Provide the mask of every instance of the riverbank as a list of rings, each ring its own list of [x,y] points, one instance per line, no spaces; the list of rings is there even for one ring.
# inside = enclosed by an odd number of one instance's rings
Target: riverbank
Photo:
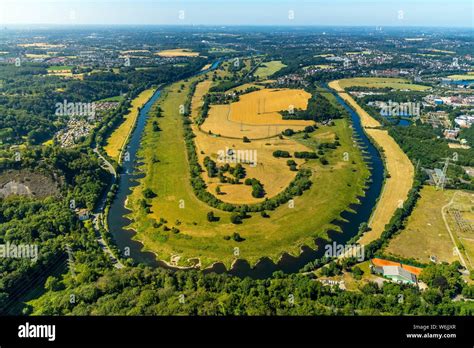
[[[380,129],[381,125],[378,121],[368,114],[339,84],[339,79],[328,83],[329,87],[336,91],[339,95],[348,105],[354,109],[359,116],[363,127],[366,133],[382,151],[387,173],[382,193],[369,222],[370,231],[366,232],[359,240],[360,244],[365,245],[379,238],[395,212],[397,208],[403,205],[413,184],[414,178],[414,168],[412,163],[393,138],[389,136],[388,131]]]
[[[329,239],[329,231],[341,231],[340,224],[353,205],[357,205],[364,193],[369,173],[360,150],[353,145],[352,130],[347,119],[336,121],[335,126],[323,126],[314,133],[310,133],[311,139],[304,140],[310,145],[311,140],[319,142],[329,131],[341,144],[335,149],[325,152],[329,165],[323,165],[317,161],[310,161],[304,166],[313,169],[313,187],[294,199],[294,209],[285,204],[268,213],[270,217],[264,217],[257,213],[250,213],[251,217],[240,224],[231,224],[230,219],[231,213],[211,208],[196,197],[190,184],[188,164],[183,129],[183,116],[179,114],[179,105],[185,105],[187,93],[194,79],[184,82],[179,82],[165,89],[159,103],[164,117],[154,117],[149,120],[144,132],[139,155],[144,164],[139,168],[145,175],[139,181],[129,198],[129,206],[132,211],[127,217],[134,222],[130,225],[137,233],[133,239],[143,242],[144,250],[158,253],[160,259],[169,262],[172,255],[180,255],[178,266],[188,266],[187,260],[200,258],[203,269],[219,261],[228,269],[244,260],[252,267],[265,258],[275,263],[281,263],[282,255],[289,255],[283,258],[287,271],[299,271],[302,246],[308,246],[313,249],[317,248],[316,239]],[[143,192],[149,188],[157,197],[147,200],[148,209],[142,206]],[[207,214],[211,210],[220,221],[208,221]],[[236,242],[231,236],[236,232],[245,240]],[[343,154],[347,152],[351,160],[345,162]],[[154,120],[158,123],[159,131],[153,129]]]
[[[120,160],[121,154],[135,126],[140,110],[155,93],[156,89],[150,88],[140,93],[133,101],[129,112],[122,123],[115,129],[107,140],[104,149],[108,156],[118,162]]]

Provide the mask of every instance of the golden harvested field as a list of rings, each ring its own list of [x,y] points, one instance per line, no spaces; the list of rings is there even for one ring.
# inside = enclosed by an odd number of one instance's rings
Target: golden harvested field
[[[51,57],[49,54],[27,54],[29,53],[25,54],[26,57],[32,59],[45,59]]]
[[[367,244],[374,240],[378,239],[384,230],[386,224],[388,224],[396,209],[405,201],[413,183],[414,173],[414,168],[411,162],[407,156],[398,145],[393,138],[389,136],[388,132],[384,130],[370,128],[380,126],[379,122],[373,118],[361,107],[357,103],[348,93],[345,93],[338,80],[329,83],[329,87],[337,91],[347,104],[354,108],[361,119],[362,126],[364,127],[366,132],[374,141],[378,146],[384,150],[385,164],[390,177],[386,179],[382,192],[374,212],[369,223],[371,230],[364,234],[359,241],[362,244]]]
[[[398,90],[408,90],[421,91],[425,90],[430,89],[430,87],[421,85],[413,84],[407,79],[399,78],[390,78],[368,77],[362,78],[351,78],[338,80],[339,84],[341,88],[345,89],[356,86],[358,87],[377,88],[390,88]]]
[[[281,139],[276,138],[265,140],[256,140],[248,143],[238,140],[216,137],[211,136],[194,128],[194,131],[196,135],[195,142],[199,159],[202,167],[204,168],[204,159],[207,155],[219,165],[226,163],[218,160],[218,152],[230,149],[240,153],[242,157],[252,160],[256,159],[257,164],[253,166],[248,164],[241,163],[246,171],[246,178],[256,178],[263,184],[266,194],[264,198],[254,198],[251,194],[251,186],[242,185],[235,185],[224,183],[220,183],[218,178],[209,178],[206,171],[202,174],[207,186],[210,193],[215,194],[215,189],[219,185],[223,194],[218,196],[222,201],[231,203],[242,204],[250,204],[260,202],[266,198],[270,198],[276,195],[285,189],[296,176],[296,172],[290,171],[286,163],[287,159],[283,158],[276,158],[272,155],[275,150],[285,150],[291,153],[295,151],[313,151],[301,144],[291,139]],[[292,158],[299,165],[304,163],[304,160]],[[235,166],[234,162],[229,165]]]
[[[298,120],[283,120],[279,111],[287,110],[292,106],[296,109],[306,109],[308,100],[311,96],[307,91],[292,89],[264,89],[250,93],[241,96],[238,102],[225,105],[214,105],[210,108],[209,115],[201,128],[205,131],[227,137],[240,138],[246,136],[251,139],[256,139],[274,136],[289,128],[296,130],[302,130],[305,126],[312,125],[314,121]]]
[[[292,172],[286,164],[286,159],[277,159],[271,154],[277,149],[290,151],[311,151],[308,148],[290,139],[282,139],[256,140],[249,143],[245,143],[241,140],[216,137],[198,129],[197,125],[193,125],[193,131],[196,136],[195,141],[197,152],[201,166],[204,166],[204,159],[207,155],[219,165],[223,165],[217,159],[219,151],[226,151],[226,149],[232,149],[235,151],[248,151],[244,154],[252,159],[256,159],[258,165],[254,166],[243,164],[248,178],[256,178],[263,184],[265,189],[267,198],[273,197],[287,187],[296,175],[296,172]],[[206,182],[210,193],[215,194],[216,187],[219,186],[222,193],[219,197],[222,201],[237,204],[250,204],[260,202],[266,198],[255,198],[251,195],[251,187],[244,185],[234,185],[226,183],[220,183],[218,178],[209,178],[207,172],[203,172],[203,177]],[[203,97],[208,91],[212,84],[212,79],[207,79],[197,84],[195,92],[192,100],[192,112],[191,117],[196,118],[203,103]],[[295,162],[299,165],[305,161],[296,159]]]
[[[212,84],[212,80],[207,79],[197,84],[195,92],[193,96],[191,109],[191,115],[194,120],[198,115],[201,107],[202,107],[203,103],[203,99],[204,95],[208,93],[208,91]]]
[[[104,148],[108,156],[118,161],[123,147],[125,144],[134,126],[139,113],[138,109],[142,107],[153,95],[156,89],[149,89],[144,91],[136,98],[132,102],[132,106],[124,120],[120,125],[110,136]]]
[[[183,49],[179,48],[177,49],[173,49],[165,50],[155,53],[155,54],[160,56],[163,57],[195,57],[199,55],[199,53],[193,51],[188,49]]]
[[[44,49],[59,48],[63,48],[66,46],[62,44],[51,44],[40,42],[37,43],[19,44],[16,46],[27,48],[37,48]]]
[[[447,77],[454,80],[474,80],[474,75],[470,74],[466,74],[462,75],[451,75]]]

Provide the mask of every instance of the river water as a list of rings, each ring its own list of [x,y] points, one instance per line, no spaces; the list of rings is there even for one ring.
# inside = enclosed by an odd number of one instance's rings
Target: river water
[[[154,267],[159,266],[169,268],[165,263],[158,261],[153,253],[142,251],[142,244],[134,239],[135,231],[124,229],[132,222],[123,216],[131,211],[124,208],[127,197],[134,186],[138,185],[137,181],[143,174],[135,174],[136,168],[139,163],[137,155],[148,114],[152,106],[160,96],[161,92],[157,91],[140,111],[136,126],[131,136],[127,149],[130,160],[123,163],[123,170],[118,182],[119,189],[107,215],[109,228],[119,249],[123,252],[128,251],[134,260]],[[378,151],[370,141],[364,132],[357,114],[335,93],[331,92],[335,95],[336,99],[349,113],[352,120],[354,135],[358,142],[365,152],[364,157],[370,169],[371,174],[364,196],[359,197],[360,203],[351,205],[351,209],[356,212],[343,211],[341,215],[341,219],[333,223],[340,227],[342,232],[331,231],[327,232],[331,240],[343,245],[358,233],[359,226],[363,222],[368,222],[373,209],[382,190],[384,173],[383,162]],[[221,273],[226,272],[240,277],[265,278],[270,277],[274,271],[280,270],[286,273],[296,273],[307,263],[323,256],[324,252],[324,245],[329,242],[319,238],[316,243],[319,247],[314,250],[308,247],[302,247],[302,251],[298,258],[285,253],[276,264],[267,258],[263,258],[252,268],[246,260],[237,260],[231,269],[227,271],[223,264],[217,263],[211,268],[203,271]],[[215,62],[210,69],[215,69],[220,62]]]

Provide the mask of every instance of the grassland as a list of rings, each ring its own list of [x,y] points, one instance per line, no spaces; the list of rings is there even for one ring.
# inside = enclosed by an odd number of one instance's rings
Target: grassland
[[[262,63],[260,67],[258,67],[254,74],[257,77],[261,79],[265,79],[285,67],[287,66],[280,61],[271,61],[269,62]]]
[[[384,230],[386,224],[388,224],[396,209],[405,201],[413,183],[414,175],[414,169],[412,163],[392,137],[391,138],[386,130],[378,129],[373,127],[380,127],[380,123],[372,117],[361,107],[357,103],[349,94],[345,92],[343,86],[352,85],[356,82],[352,82],[345,80],[339,80],[330,82],[328,86],[337,91],[347,104],[351,106],[357,113],[361,119],[361,123],[369,137],[371,137],[377,146],[383,150],[383,155],[385,160],[386,170],[390,176],[386,178],[381,195],[369,222],[370,231],[365,233],[359,241],[362,244],[367,244],[376,239],[378,239]]]
[[[122,102],[124,100],[124,96],[120,95],[119,96],[115,96],[107,98],[105,98],[101,100],[97,101],[100,102]]]
[[[295,109],[306,109],[308,100],[311,96],[307,91],[292,89],[263,89],[258,91],[252,92],[241,96],[239,101],[230,104],[216,105],[211,106],[208,117],[202,127],[203,131],[231,138],[241,138],[246,135],[249,139],[258,139],[271,137],[281,133],[285,129],[290,128],[297,130],[302,130],[306,126],[314,124],[314,121],[298,120],[284,120],[279,111],[288,110],[291,106]]]
[[[71,70],[75,67],[71,66],[52,66],[48,68],[48,73],[49,71],[54,72],[58,71],[63,72],[71,72]]]
[[[179,48],[177,49],[173,49],[165,50],[155,53],[155,54],[160,56],[163,57],[194,57],[199,56],[199,52],[193,52],[192,50]]]
[[[351,78],[339,80],[338,85],[343,89],[347,89],[355,86],[359,87],[374,88],[390,88],[396,90],[406,90],[421,91],[425,90],[430,89],[430,87],[421,85],[413,84],[407,79],[399,78],[391,78],[365,77],[363,78]]]
[[[196,197],[190,184],[190,177],[181,116],[178,107],[184,104],[191,84],[195,79],[177,83],[167,88],[157,104],[163,109],[163,118],[157,118],[161,131],[153,131],[152,118],[147,124],[139,154],[144,163],[141,169],[146,175],[133,190],[128,200],[128,205],[133,211],[129,217],[134,221],[130,227],[137,231],[136,238],[143,242],[146,249],[155,252],[158,258],[169,262],[172,258],[179,265],[192,265],[198,258],[202,268],[219,261],[229,266],[236,259],[234,248],[239,247],[239,256],[253,264],[263,256],[277,260],[284,251],[297,256],[302,245],[314,246],[314,238],[325,236],[327,229],[338,229],[330,223],[361,194],[369,173],[358,149],[352,146],[352,131],[347,120],[337,120],[334,127],[322,127],[312,134],[310,139],[302,139],[302,135],[295,136],[293,140],[311,148],[331,137],[328,133],[333,133],[338,136],[341,146],[325,155],[330,165],[324,166],[316,160],[309,160],[304,166],[313,170],[312,187],[302,195],[294,199],[294,208],[284,204],[269,213],[270,219],[254,213],[240,225],[230,223],[230,214],[211,208]],[[149,200],[149,213],[140,204],[145,189],[151,189],[157,196]],[[236,231],[245,240],[241,242],[223,239]],[[214,212],[220,221],[209,222],[206,215],[210,210]],[[353,161],[344,161],[344,152],[348,152]],[[182,82],[185,88],[178,94]],[[170,231],[174,226],[180,233]],[[160,227],[159,220],[163,219]]]
[[[127,140],[129,135],[133,128],[137,119],[139,113],[139,109],[150,99],[155,91],[155,89],[149,89],[144,91],[136,98],[132,101],[132,105],[130,109],[128,114],[125,116],[124,120],[117,129],[114,130],[108,139],[106,144],[104,148],[108,156],[109,156],[117,161],[119,161],[121,151]]]
[[[425,186],[420,193],[420,197],[414,210],[407,222],[405,229],[393,239],[385,250],[386,253],[407,258],[412,258],[425,263],[430,263],[430,256],[435,256],[439,262],[451,262],[460,260],[459,256],[452,250],[456,246],[462,251],[463,257],[468,266],[472,268],[472,261],[474,261],[474,231],[466,232],[459,228],[453,215],[448,212],[449,208],[453,208],[460,212],[460,217],[472,225],[473,211],[474,206],[472,195],[466,192],[453,190],[437,190],[431,186]],[[454,243],[449,233],[447,225],[453,234]],[[444,209],[445,220],[443,217]]]
[[[454,80],[474,80],[474,74],[467,73],[469,74],[455,75],[451,75],[447,77]]]

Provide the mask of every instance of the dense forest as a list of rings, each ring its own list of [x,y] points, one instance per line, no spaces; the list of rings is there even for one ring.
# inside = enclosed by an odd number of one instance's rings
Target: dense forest
[[[173,272],[145,267],[130,268],[119,270],[106,270],[100,273],[89,273],[72,284],[69,280],[65,282],[55,278],[49,280],[49,284],[54,284],[35,306],[26,310],[35,314],[48,315],[256,315],[404,315],[474,315],[474,306],[469,303],[451,301],[453,296],[461,294],[468,298],[474,297],[474,287],[464,285],[457,270],[459,264],[429,266],[422,277],[432,288],[422,293],[415,287],[391,283],[385,283],[381,289],[374,282],[361,287],[360,291],[344,291],[335,286],[325,286],[308,276],[300,274],[286,275],[278,271],[271,278],[263,280],[242,279],[222,274],[206,274],[196,271],[181,271]],[[77,303],[70,303],[70,293],[75,293]],[[399,301],[401,294],[404,301]]]
[[[67,121],[62,117],[55,116],[56,103],[70,102],[91,103],[107,98],[125,94],[129,99],[142,90],[150,86],[185,78],[201,68],[205,62],[201,59],[191,60],[189,63],[178,67],[164,65],[144,70],[136,70],[132,68],[121,68],[120,73],[109,71],[97,72],[85,75],[83,80],[66,80],[60,77],[47,75],[47,66],[29,63],[18,67],[11,64],[0,64],[0,75],[3,79],[0,85],[0,136],[0,144],[20,144],[26,140],[30,144],[39,144],[51,138],[54,134]]]
[[[35,198],[15,196],[0,200],[0,244],[31,245],[38,247],[38,258],[36,262],[23,258],[0,258],[0,309],[9,311],[17,298],[22,298],[27,292],[43,283],[45,278],[52,272],[58,272],[59,266],[64,265],[66,244],[77,252],[77,257],[87,259],[87,263],[104,266],[109,262],[95,240],[93,232],[84,227],[75,214],[74,208],[92,208],[105,187],[107,176],[106,172],[100,168],[97,158],[90,151],[77,149],[71,150],[45,148],[22,151],[21,161],[2,164],[10,169],[28,168],[40,173],[54,177],[62,184],[58,196],[41,199]]]

